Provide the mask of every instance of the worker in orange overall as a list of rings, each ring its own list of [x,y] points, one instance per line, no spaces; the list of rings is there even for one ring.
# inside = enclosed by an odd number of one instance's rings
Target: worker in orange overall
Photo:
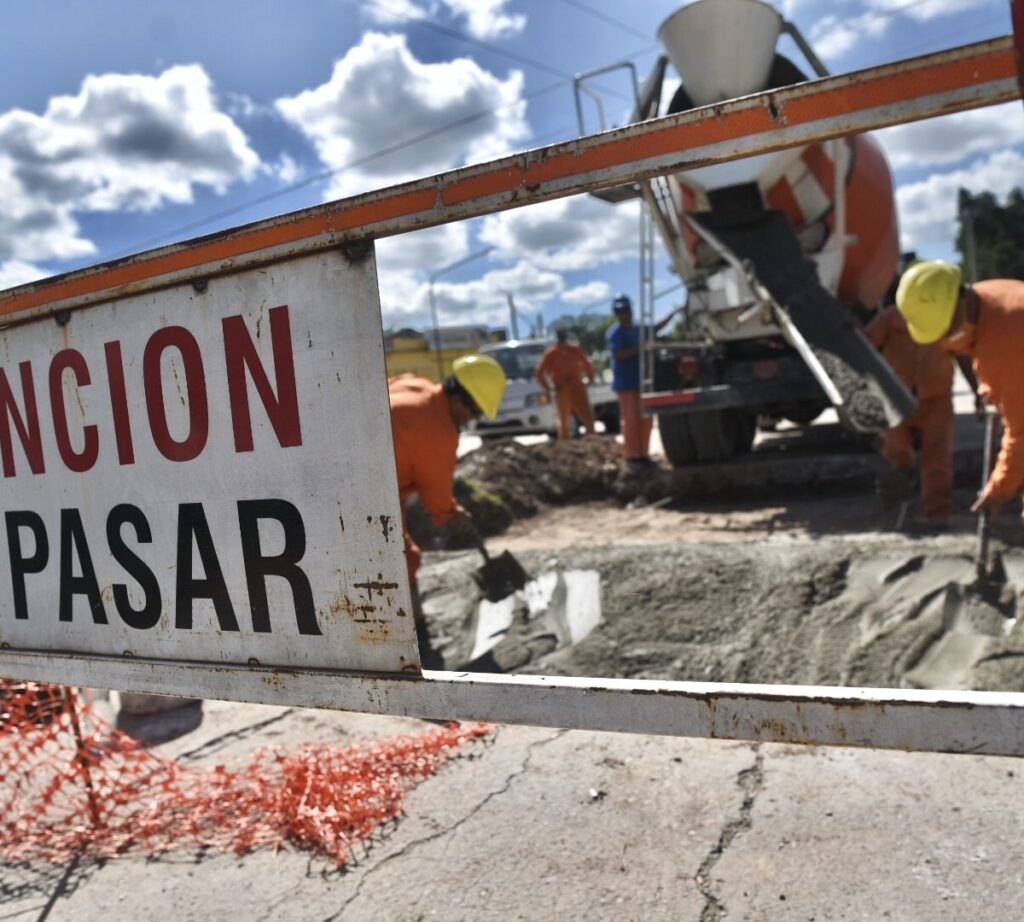
[[[545,351],[536,369],[536,379],[545,390],[554,390],[559,423],[559,438],[564,440],[572,437],[572,417],[574,413],[587,435],[594,431],[594,418],[587,387],[594,380],[595,370],[589,358],[582,348],[568,341],[567,330],[559,328],[556,333],[556,342]]]
[[[1024,330],[1024,281],[997,278],[964,286],[960,268],[942,261],[921,262],[908,269],[901,278],[896,297],[897,307],[906,320],[910,336],[920,344],[937,343],[955,354],[971,357],[981,396],[1001,413],[1004,426],[1001,450],[987,482],[971,509],[975,512],[986,510],[994,514],[1024,489]]]
[[[470,514],[454,499],[453,488],[460,428],[482,415],[492,418],[496,415],[506,387],[506,376],[499,364],[488,356],[468,355],[454,360],[452,374],[439,384],[412,374],[403,374],[388,380],[389,397],[407,568],[413,597],[414,617],[422,664],[427,668],[442,668],[441,657],[431,646],[418,595],[416,579],[422,552],[409,533],[406,505],[413,494],[417,495],[434,523],[467,527],[471,522]]]
[[[938,345],[925,345],[915,342],[908,331],[906,322],[894,305],[879,313],[864,330],[867,337],[882,354],[897,375],[917,399],[917,410],[900,424],[886,431],[883,436],[883,456],[902,480],[897,484],[888,476],[880,476],[880,490],[884,501],[890,493],[889,499],[904,499],[916,465],[915,436],[920,442],[920,481],[923,513],[931,525],[940,526],[947,522],[950,511],[953,480],[953,445],[954,423],[952,396],[953,364],[949,353]]]

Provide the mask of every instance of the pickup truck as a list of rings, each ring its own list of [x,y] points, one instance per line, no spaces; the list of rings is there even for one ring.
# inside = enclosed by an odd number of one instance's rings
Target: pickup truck
[[[475,423],[473,431],[482,438],[503,437],[530,434],[546,434],[557,437],[558,423],[553,393],[544,390],[536,380],[535,374],[540,358],[551,342],[539,339],[509,341],[482,346],[478,351],[495,359],[503,367],[508,379],[507,389],[495,420],[482,419]],[[598,381],[591,384],[588,389],[596,420],[603,424],[606,433],[614,434],[619,432],[619,408],[617,398],[609,383]]]

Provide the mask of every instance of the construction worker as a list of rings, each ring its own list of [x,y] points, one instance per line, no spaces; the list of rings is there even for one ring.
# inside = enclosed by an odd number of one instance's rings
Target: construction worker
[[[610,354],[613,377],[612,386],[618,397],[624,446],[624,457],[628,466],[636,468],[655,464],[649,456],[649,446],[653,420],[643,414],[640,397],[640,328],[634,324],[631,300],[626,294],[620,294],[612,301],[613,312],[617,322],[608,329],[606,336],[607,347]],[[653,331],[655,335],[665,327],[677,311],[673,311],[654,325]]]
[[[536,379],[545,390],[554,390],[559,423],[559,438],[564,440],[572,437],[572,419],[574,413],[587,435],[594,431],[594,418],[587,387],[594,380],[595,370],[589,358],[582,348],[568,341],[568,331],[560,327],[556,332],[556,342],[545,351],[536,369]]]
[[[971,356],[981,396],[1001,413],[1004,426],[1001,450],[987,482],[971,509],[975,512],[986,510],[995,513],[1024,488],[1024,376],[1020,365],[1024,342],[1024,281],[997,278],[963,286],[960,267],[938,261],[915,263],[901,278],[896,297],[897,307],[905,319],[911,336],[918,344],[938,343],[953,354]]]
[[[460,428],[482,415],[492,418],[496,415],[506,388],[506,376],[499,364],[488,356],[468,355],[455,359],[452,374],[439,384],[409,373],[389,379],[388,385],[408,575],[413,595],[414,617],[422,664],[427,668],[441,668],[441,656],[433,650],[419,601],[416,580],[421,558],[420,549],[410,536],[406,508],[408,499],[415,493],[435,524],[467,527],[471,522],[470,514],[454,499],[453,488]]]
[[[900,424],[883,434],[883,456],[894,470],[881,476],[878,482],[883,501],[893,502],[909,498],[909,487],[915,471],[915,436],[920,442],[920,478],[922,509],[929,524],[940,527],[946,523],[950,512],[953,478],[953,405],[952,400],[953,366],[949,353],[938,345],[921,345],[911,338],[905,321],[895,306],[889,306],[878,314],[865,329],[865,333],[874,346],[879,349],[896,374],[917,398],[917,410]]]

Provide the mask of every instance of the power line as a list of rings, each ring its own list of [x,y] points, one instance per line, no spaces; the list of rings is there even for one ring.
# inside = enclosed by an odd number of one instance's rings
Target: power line
[[[439,135],[492,115],[501,110],[541,96],[564,86],[564,82],[560,81],[531,92],[510,103],[484,110],[434,128],[333,168],[324,170],[284,187],[215,213],[134,244],[130,250],[121,251],[110,258],[116,258],[143,250],[164,240],[199,229],[209,224],[245,211],[253,207],[287,195],[318,182],[328,179],[337,174],[347,171],[409,148]]]
[[[572,81],[574,76],[566,74],[560,81],[532,91],[509,103],[481,111],[423,132],[334,168],[324,170],[281,188],[135,243],[130,248],[116,252],[109,258],[114,259],[147,249],[169,239],[175,239],[221,220],[244,212],[254,207],[288,195],[338,174],[402,151],[432,138],[490,116],[506,108],[540,97],[564,86],[566,81]],[[501,49],[464,37],[468,41],[502,53]],[[631,56],[640,56],[656,46],[647,46],[633,52]],[[442,31],[459,32],[439,26]],[[423,20],[413,21],[424,25],[429,21]],[[367,0],[377,6],[382,6],[375,0]]]
[[[631,35],[645,40],[649,38],[649,34],[641,32],[624,22],[595,9],[579,0],[562,0],[566,4],[590,15]]]

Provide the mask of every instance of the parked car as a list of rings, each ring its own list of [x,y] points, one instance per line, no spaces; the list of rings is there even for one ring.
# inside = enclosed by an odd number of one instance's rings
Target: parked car
[[[502,366],[508,379],[508,386],[495,420],[480,419],[474,426],[474,431],[483,438],[543,433],[556,437],[558,432],[558,422],[553,393],[547,391],[540,386],[535,376],[537,366],[550,341],[539,339],[526,339],[485,345],[479,349],[479,353],[489,355]],[[619,409],[617,399],[609,384],[598,380],[588,388],[596,420],[603,423],[606,433],[619,432]]]

